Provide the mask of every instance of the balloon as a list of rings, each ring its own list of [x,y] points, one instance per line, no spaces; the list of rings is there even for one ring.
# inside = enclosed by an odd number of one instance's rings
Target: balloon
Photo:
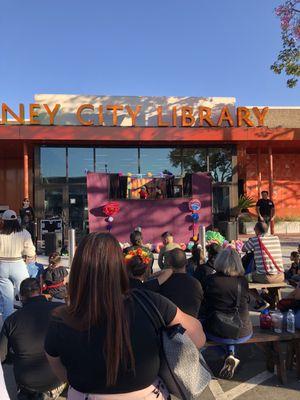
[[[132,176],[132,173],[128,172],[127,176],[130,177]]]
[[[193,247],[195,243],[192,241],[190,241],[187,245],[188,250],[192,250]]]
[[[152,177],[153,176],[151,172],[148,172],[147,175],[148,177]]]
[[[195,213],[194,213],[192,215],[191,213],[192,220],[196,223],[199,219],[199,214]]]
[[[111,216],[109,217],[108,218],[108,222],[111,222],[109,223],[113,222],[114,218]]]

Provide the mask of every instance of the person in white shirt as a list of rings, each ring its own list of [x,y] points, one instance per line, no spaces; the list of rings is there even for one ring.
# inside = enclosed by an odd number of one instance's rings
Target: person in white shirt
[[[1,400],[10,400],[6,387],[1,363],[0,364],[0,396]]]
[[[6,210],[2,216],[3,223],[0,232],[0,292],[3,308],[3,319],[5,320],[14,310],[14,286],[18,293],[22,281],[29,277],[27,267],[22,257],[23,255],[31,257],[35,256],[35,248],[32,241],[30,233],[26,230],[22,229],[18,221],[16,213],[12,210]]]

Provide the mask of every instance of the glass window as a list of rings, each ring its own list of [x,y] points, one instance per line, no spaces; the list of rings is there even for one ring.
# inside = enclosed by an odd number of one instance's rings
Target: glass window
[[[138,173],[138,148],[96,148],[96,172],[117,173],[122,172],[125,176],[129,173],[135,174]]]
[[[207,170],[207,152],[205,148],[184,148],[182,151],[182,164],[183,172],[187,173],[206,172]]]
[[[231,182],[232,178],[232,158],[231,149],[221,148],[215,148],[213,149],[209,149],[209,169],[212,175],[213,181],[218,182]]]
[[[230,212],[229,203],[229,186],[213,186],[213,213],[216,218],[217,216],[217,220],[222,221],[227,220],[229,217],[229,210]]]
[[[63,192],[62,188],[55,189],[51,188],[47,189],[45,189],[45,199],[44,203],[45,217],[48,218],[57,217],[61,217],[63,212]]]
[[[93,148],[68,148],[68,173],[69,181],[76,182],[85,182],[85,178],[87,171],[93,171],[94,169]]]
[[[155,175],[162,173],[170,173],[176,176],[181,176],[181,149],[159,148],[140,148],[140,169],[142,174],[146,174],[149,172]]]
[[[87,231],[88,212],[87,199],[87,190],[85,185],[69,185],[69,225],[76,230],[77,233],[82,233]]]
[[[44,183],[49,183],[51,182],[56,183],[61,182],[65,182],[66,178],[66,148],[53,147],[41,147],[41,154],[40,152],[41,160],[41,178]]]

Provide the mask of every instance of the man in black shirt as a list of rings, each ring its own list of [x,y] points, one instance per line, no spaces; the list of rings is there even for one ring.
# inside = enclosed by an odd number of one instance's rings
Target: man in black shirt
[[[169,279],[165,283],[160,286],[159,293],[169,299],[184,312],[196,318],[198,317],[198,315],[203,297],[203,291],[200,282],[186,273],[186,269],[187,261],[185,252],[182,250],[177,248],[169,251],[168,257],[173,273]]]
[[[36,279],[28,278],[21,283],[20,292],[23,308],[20,309],[6,319],[2,328],[0,336],[0,352],[1,362],[8,360],[11,350],[15,378],[18,388],[18,400],[44,400],[56,397],[51,397],[51,391],[56,392],[57,397],[61,391],[59,388],[61,384],[50,368],[44,352],[44,342],[52,310],[60,304],[58,303],[51,303],[42,295],[39,283]]]
[[[270,222],[274,220],[275,214],[275,209],[273,201],[268,198],[269,193],[267,192],[269,191],[262,191],[261,194],[262,198],[257,201],[256,205],[256,209],[258,216],[258,221],[265,222],[269,229]]]

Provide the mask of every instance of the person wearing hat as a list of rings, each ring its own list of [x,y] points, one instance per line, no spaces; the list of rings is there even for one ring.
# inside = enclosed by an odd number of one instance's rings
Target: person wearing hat
[[[19,291],[20,285],[23,280],[29,277],[27,268],[22,256],[26,256],[33,257],[35,254],[35,249],[29,232],[21,227],[17,218],[17,214],[12,210],[6,210],[2,216],[2,221],[3,223],[0,232],[0,293],[3,303],[3,319],[5,320],[8,316],[14,312],[14,286],[18,293]]]

